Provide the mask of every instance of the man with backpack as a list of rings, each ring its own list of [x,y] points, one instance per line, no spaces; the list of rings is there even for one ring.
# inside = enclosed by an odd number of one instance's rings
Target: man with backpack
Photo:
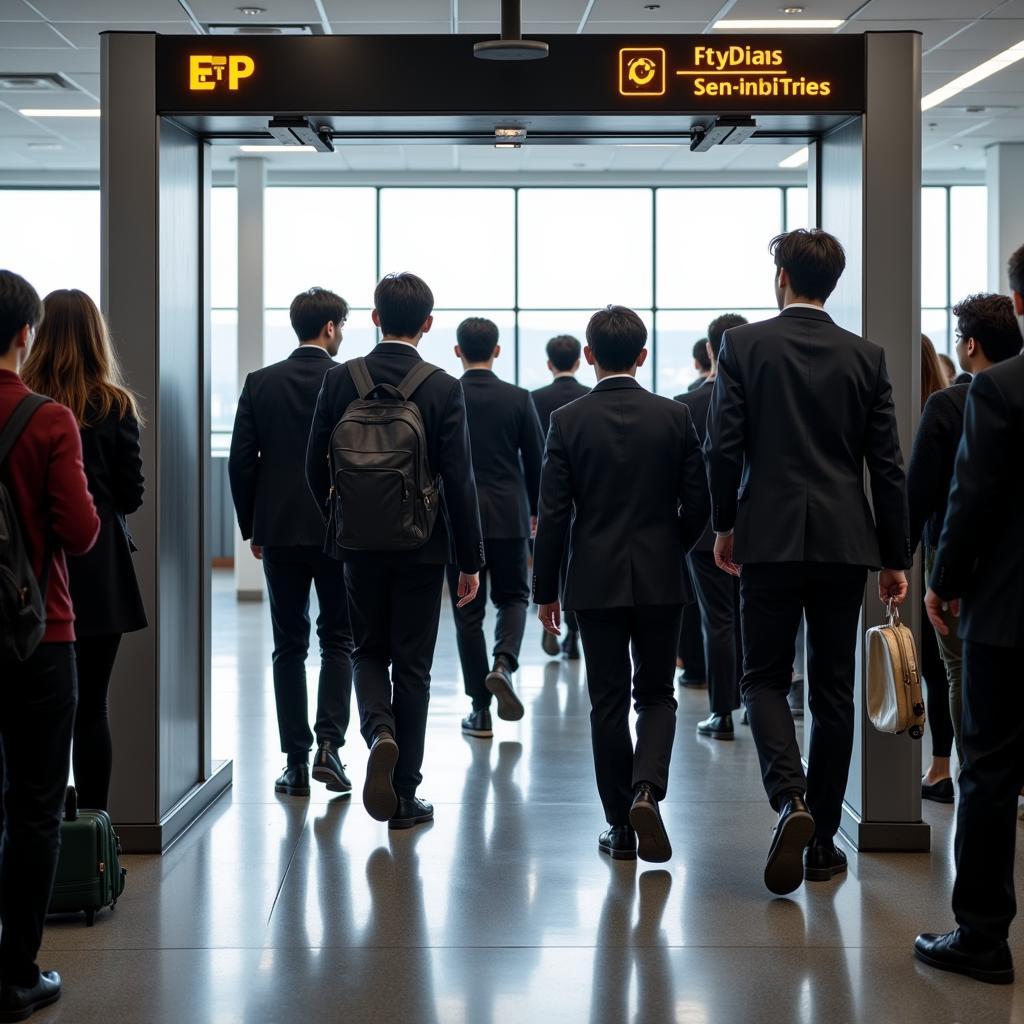
[[[397,830],[433,820],[433,807],[415,796],[421,777],[431,669],[438,628],[445,566],[453,561],[460,570],[456,590],[463,607],[476,597],[484,553],[463,392],[459,381],[421,359],[416,346],[432,325],[433,295],[424,281],[409,272],[385,276],[375,290],[373,320],[384,336],[371,355],[339,366],[326,373],[313,420],[306,459],[307,481],[328,522],[326,551],[343,561],[354,641],[353,676],[363,736],[370,749],[362,800],[371,816]]]
[[[36,962],[56,869],[76,701],[74,614],[68,588],[65,554],[84,555],[97,539],[100,523],[86,483],[78,425],[68,408],[29,392],[18,374],[44,310],[33,286],[16,274],[0,269],[0,571],[0,743],[3,749],[0,764],[3,830],[0,845],[0,1019],[21,1019],[61,998],[61,980],[57,971],[40,972]]]

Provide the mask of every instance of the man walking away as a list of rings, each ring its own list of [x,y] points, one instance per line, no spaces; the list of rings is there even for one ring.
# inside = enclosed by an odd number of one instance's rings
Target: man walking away
[[[559,574],[566,531],[570,532],[569,562],[564,591],[565,608],[577,611],[591,700],[591,732],[598,788],[609,827],[599,838],[599,850],[616,859],[669,860],[672,848],[657,806],[666,794],[676,715],[673,677],[682,606],[692,599],[683,558],[707,524],[709,501],[699,442],[686,406],[646,392],[634,378],[646,358],[646,329],[636,313],[618,305],[594,313],[587,328],[586,360],[597,368],[598,383],[590,394],[553,413],[542,474],[540,515],[535,548],[534,595],[544,629],[558,636],[560,623]],[[635,751],[629,729],[630,681],[637,717]]]
[[[432,325],[433,295],[424,280],[408,272],[386,276],[375,289],[373,320],[384,336],[370,356],[331,369],[325,377],[314,415],[306,458],[306,477],[318,505],[331,516],[326,546],[343,561],[354,637],[354,682],[364,739],[370,749],[362,799],[370,815],[399,830],[433,820],[433,806],[415,796],[420,784],[431,674],[446,564],[454,560],[460,569],[457,591],[463,607],[475,598],[484,555],[462,384],[421,359],[416,346]],[[330,452],[337,471],[333,479],[328,456],[336,426],[370,442],[389,420],[414,436],[418,462],[425,458],[430,478],[420,493],[411,493],[402,473],[388,469],[385,459],[405,457],[400,451]],[[416,524],[430,523],[425,537],[388,536],[389,548],[373,548],[385,527],[399,525],[396,516],[414,532]],[[367,487],[387,495],[387,501],[345,501]],[[356,403],[350,423],[342,424],[342,417]],[[366,479],[371,474],[382,479],[374,486]],[[345,466],[336,460],[349,454]]]
[[[459,324],[455,352],[466,370],[462,378],[486,560],[480,576],[484,592],[490,584],[490,597],[497,609],[493,662],[489,664],[483,628],[486,611],[486,595],[460,609],[458,601],[458,568],[450,563],[448,575],[465,689],[472,702],[471,714],[462,721],[463,733],[484,739],[493,735],[490,711],[492,695],[497,699],[499,717],[513,722],[522,718],[525,711],[513,684],[525,627],[530,595],[528,544],[536,520],[543,442],[537,415],[529,392],[499,379],[491,368],[501,351],[498,327],[489,320],[473,316]]]
[[[310,795],[309,753],[315,737],[317,749],[311,774],[331,792],[350,796],[352,786],[338,757],[349,724],[352,678],[352,639],[342,567],[322,552],[325,525],[304,481],[304,465],[310,425],[323,379],[338,352],[349,307],[341,297],[320,287],[296,295],[290,307],[290,321],[300,344],[287,359],[247,375],[237,409],[228,466],[234,504],[243,539],[250,540],[253,555],[262,562],[267,583],[274,640],[273,676],[281,749],[288,759],[283,773],[275,782],[275,792],[296,796]],[[317,712],[314,733],[309,729],[305,664],[310,638],[310,586],[316,587],[319,609],[317,628],[321,657]]]
[[[880,567],[879,599],[901,603],[908,592],[905,571],[911,564],[906,486],[890,384],[882,349],[838,327],[823,309],[846,265],[841,243],[824,231],[799,229],[772,239],[779,317],[731,329],[723,338],[706,442],[717,564],[740,578],[744,673],[741,686],[769,800],[779,816],[764,875],[766,886],[775,894],[791,893],[804,879],[827,880],[846,869],[846,856],[834,846],[847,781],[854,734],[854,680],[861,605],[868,569]],[[813,718],[805,777],[788,698],[797,636],[802,614],[806,617],[810,706]],[[870,473],[874,515],[864,493],[864,465]]]

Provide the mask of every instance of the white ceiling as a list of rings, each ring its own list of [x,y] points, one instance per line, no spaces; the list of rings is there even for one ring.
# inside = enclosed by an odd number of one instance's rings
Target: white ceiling
[[[0,94],[0,175],[28,180],[62,174],[96,176],[99,159],[99,122],[94,120],[28,119],[16,113],[19,107],[97,106],[99,97],[99,32],[110,29],[192,33],[211,23],[301,24],[336,33],[436,33],[497,34],[499,0],[252,0],[267,12],[252,18],[238,13],[245,0],[0,0],[0,74],[60,72],[76,91]],[[273,172],[310,169],[367,175],[418,173],[613,174],[756,172],[775,169],[786,150],[762,146],[724,147],[696,156],[681,148],[633,147],[527,147],[520,151],[496,151],[488,147],[384,146],[356,147],[330,157],[291,155],[274,158]],[[805,17],[849,19],[841,31],[915,29],[924,35],[923,90],[927,93],[1024,38],[1024,0],[804,0]],[[924,115],[924,165],[932,173],[977,172],[984,168],[985,148],[996,142],[1024,142],[1024,65],[1021,61]],[[727,6],[729,18],[779,17],[779,0],[663,0],[656,11],[644,10],[649,0],[594,0],[587,16],[588,0],[524,0],[524,30],[541,38],[560,33],[699,33]],[[236,152],[227,148],[216,153],[216,166],[227,168]]]

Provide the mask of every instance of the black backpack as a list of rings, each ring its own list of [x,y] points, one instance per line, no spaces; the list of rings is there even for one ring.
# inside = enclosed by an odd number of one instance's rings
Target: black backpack
[[[12,659],[23,662],[31,656],[41,642],[46,630],[46,612],[45,597],[48,584],[50,551],[44,552],[42,581],[37,581],[25,543],[14,500],[4,483],[0,479],[0,659]],[[15,443],[36,411],[51,399],[31,393],[18,404],[0,435],[0,468],[4,464]]]
[[[425,544],[432,534],[439,507],[439,485],[429,466],[426,434],[420,409],[410,400],[419,387],[440,368],[424,362],[418,363],[397,387],[388,384],[374,385],[364,359],[360,358],[347,363],[359,397],[350,404],[331,435],[329,455],[332,482],[331,507],[335,541],[340,548],[355,550],[390,551],[413,550]]]

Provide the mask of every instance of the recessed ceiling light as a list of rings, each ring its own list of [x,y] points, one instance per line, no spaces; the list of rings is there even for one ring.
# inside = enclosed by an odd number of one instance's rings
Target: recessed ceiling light
[[[242,145],[238,147],[242,152],[262,154],[271,153],[314,153],[318,151],[312,145],[294,145],[296,146],[270,144],[264,145],[256,144],[258,145]]]
[[[779,7],[780,12],[786,15],[791,16],[801,14],[804,12],[805,8],[802,6],[785,6],[780,8]]]
[[[808,163],[809,159],[809,147],[805,147],[795,152],[781,161],[778,166],[781,168],[794,168],[802,166]]]
[[[101,114],[100,108],[77,108],[69,109],[47,108],[23,108],[18,110],[22,116],[33,118],[99,118]]]
[[[791,18],[779,19],[720,19],[712,26],[714,30],[732,31],[737,30],[813,30],[836,29],[845,24],[845,19],[805,19],[795,20]]]
[[[926,111],[942,103],[968,88],[984,80],[1002,70],[1024,59],[1024,39],[1014,45],[923,97],[921,110]]]
[[[248,16],[257,16],[261,14],[266,13],[266,9],[254,6],[243,6],[236,8],[239,13]]]

